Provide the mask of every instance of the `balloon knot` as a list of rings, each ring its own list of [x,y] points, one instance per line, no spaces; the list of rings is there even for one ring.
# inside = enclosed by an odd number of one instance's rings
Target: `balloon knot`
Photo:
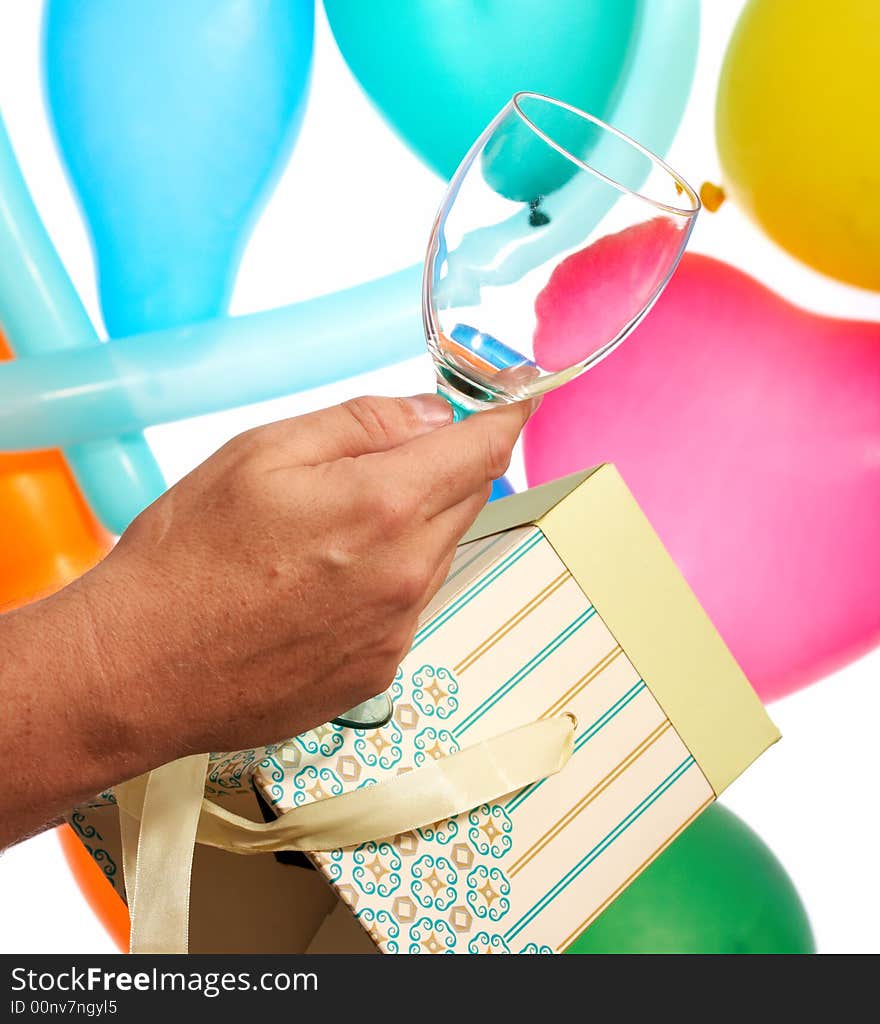
[[[529,222],[530,226],[535,227],[544,226],[550,222],[550,217],[540,209],[540,204],[543,198],[541,195],[529,202]]]
[[[700,199],[703,206],[708,212],[713,213],[717,211],[724,202],[726,198],[726,193],[722,187],[710,182],[704,182],[700,188]]]

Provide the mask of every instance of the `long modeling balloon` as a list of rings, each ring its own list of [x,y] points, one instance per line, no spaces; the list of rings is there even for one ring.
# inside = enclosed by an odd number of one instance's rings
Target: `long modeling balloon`
[[[880,4],[875,0],[751,0],[740,16],[729,45],[719,81],[716,115],[716,133],[726,189],[776,242],[814,268],[848,283],[880,291],[880,136],[875,128],[880,121]]]
[[[0,117],[0,320],[10,345],[19,357],[100,345],[98,335],[42,223],[23,178],[4,125]],[[86,445],[66,446],[65,455],[89,505],[108,529],[118,534],[139,511],[164,491],[164,479],[143,437],[137,433],[115,439],[106,438]],[[66,443],[58,436],[47,448]]]
[[[708,257],[687,254],[655,307],[622,348],[590,373],[549,395],[525,431],[525,460],[529,483],[534,485],[603,461],[615,461],[689,582],[762,697],[771,700],[823,676],[880,642],[880,329],[880,324],[820,317],[793,306],[741,272]],[[589,288],[563,275],[541,303],[543,344],[552,346],[555,324],[563,346],[580,307],[582,330],[590,331]]]
[[[174,420],[307,389],[419,355],[424,351],[421,318],[421,267],[412,268],[351,289],[284,308],[239,318],[222,319],[109,343],[97,352],[52,360],[19,360],[12,366],[0,368],[0,448],[17,449],[64,442],[70,437],[103,437],[139,426]],[[636,53],[612,121],[656,152],[665,152],[678,125],[690,88],[698,37],[699,7],[697,0],[655,0],[642,11]],[[527,224],[519,225],[523,240],[491,269],[499,275],[515,272],[518,259],[536,259],[541,242]],[[475,234],[473,261],[479,267],[483,256],[498,252],[496,241]],[[553,198],[554,203],[575,203],[564,186]],[[568,216],[558,216],[555,230],[567,231]],[[665,89],[655,88],[662,77]]]
[[[111,337],[152,330],[216,316],[226,310],[244,243],[291,150],[304,114],[312,56],[314,0],[150,0],[90,0],[50,0],[45,15],[45,63],[49,108],[62,154],[85,214],[96,257],[102,310]]]
[[[385,117],[417,153],[438,173],[449,179],[475,138],[514,92],[524,89],[542,92],[585,109],[606,120],[610,116],[630,60],[642,3],[638,0],[553,0],[461,0],[453,4],[438,4],[432,0],[370,0],[325,0],[325,9],[338,46],[357,79]]]
[[[794,885],[775,855],[751,829],[724,807],[715,804],[696,820],[673,844],[601,914],[595,922],[565,951],[570,954],[659,953],[720,954],[808,954],[816,951],[809,920]]]

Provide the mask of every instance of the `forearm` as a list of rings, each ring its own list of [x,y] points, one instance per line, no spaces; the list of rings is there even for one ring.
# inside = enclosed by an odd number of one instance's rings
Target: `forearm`
[[[151,749],[135,695],[125,688],[124,648],[111,671],[102,655],[86,588],[78,582],[49,598],[0,617],[0,696],[4,710],[0,722],[0,749],[8,767],[7,781],[0,789],[0,849],[46,827],[73,806],[116,783],[155,767],[162,753]]]

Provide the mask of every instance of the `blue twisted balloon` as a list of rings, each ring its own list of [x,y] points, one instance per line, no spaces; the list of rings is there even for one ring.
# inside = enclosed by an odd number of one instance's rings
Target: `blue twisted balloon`
[[[85,216],[96,258],[101,307],[111,337],[169,327],[217,316],[226,311],[244,244],[291,151],[305,111],[312,56],[314,0],[185,0],[48,0],[45,19],[45,69],[49,108],[60,150]]]

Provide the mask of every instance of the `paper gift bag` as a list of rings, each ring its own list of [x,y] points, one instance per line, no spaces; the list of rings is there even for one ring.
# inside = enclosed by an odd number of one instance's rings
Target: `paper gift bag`
[[[423,614],[415,640],[393,683],[394,717],[383,729],[368,731],[325,725],[266,752],[253,771],[256,788],[278,817],[267,825],[252,825],[200,798],[206,759],[164,767],[158,783],[137,780],[120,791],[125,820],[141,834],[139,879],[168,858],[167,843],[178,844],[177,881],[152,878],[137,906],[145,944],[178,948],[186,912],[179,899],[187,868],[186,849],[194,840],[237,852],[304,849],[342,902],[311,939],[312,949],[340,948],[352,938],[352,919],[380,953],[562,952],[713,799],[779,735],[749,685],[613,467],[607,465],[487,506],[462,543],[443,588]],[[170,929],[168,905],[177,899],[178,913]]]

